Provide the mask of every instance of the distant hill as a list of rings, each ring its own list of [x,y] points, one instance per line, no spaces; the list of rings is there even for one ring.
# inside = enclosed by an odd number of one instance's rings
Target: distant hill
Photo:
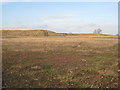
[[[2,36],[5,37],[15,37],[28,36],[55,36],[62,35],[62,34],[51,31],[47,30],[2,30]]]
[[[113,35],[99,34],[77,34],[63,33],[57,33],[49,30],[0,30],[0,33],[2,31],[2,37],[20,37],[33,36],[37,37],[36,36],[38,37],[39,36],[72,36],[70,35],[75,36],[111,36]]]

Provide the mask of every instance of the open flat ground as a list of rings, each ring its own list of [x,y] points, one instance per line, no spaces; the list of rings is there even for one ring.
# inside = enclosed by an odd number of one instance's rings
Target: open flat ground
[[[118,44],[118,40],[117,36],[86,36],[82,35],[84,36],[64,36],[32,37],[24,37],[2,38],[3,46],[2,56],[3,70],[3,87],[7,87],[28,88],[32,87],[35,88],[107,88],[117,88],[118,86],[118,67],[117,69],[118,61],[118,53],[117,55],[118,47],[117,49]]]

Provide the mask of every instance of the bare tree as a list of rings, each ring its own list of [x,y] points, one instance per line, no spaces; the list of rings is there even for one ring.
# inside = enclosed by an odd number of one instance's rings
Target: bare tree
[[[100,29],[95,29],[93,33],[97,34],[101,34],[102,30]]]
[[[48,36],[48,32],[46,31],[44,31],[44,36]]]

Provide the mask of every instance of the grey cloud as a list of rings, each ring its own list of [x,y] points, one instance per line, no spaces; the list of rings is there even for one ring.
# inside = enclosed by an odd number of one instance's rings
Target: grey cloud
[[[98,27],[98,24],[94,23],[88,23],[87,26],[90,27]]]
[[[67,16],[63,15],[55,15],[51,16],[46,16],[43,18],[50,19],[62,19],[69,18]]]

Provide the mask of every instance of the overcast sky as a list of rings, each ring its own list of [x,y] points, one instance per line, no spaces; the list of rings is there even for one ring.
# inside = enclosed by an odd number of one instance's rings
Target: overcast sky
[[[3,3],[2,6],[2,23],[0,23],[3,27],[0,27],[0,29],[24,30],[45,29],[51,30],[57,32],[62,32],[81,33],[92,33],[94,30],[95,29],[99,28],[102,29],[102,32],[108,34],[117,34],[118,32],[118,3],[116,2],[73,2],[18,2],[10,2],[8,3]]]

